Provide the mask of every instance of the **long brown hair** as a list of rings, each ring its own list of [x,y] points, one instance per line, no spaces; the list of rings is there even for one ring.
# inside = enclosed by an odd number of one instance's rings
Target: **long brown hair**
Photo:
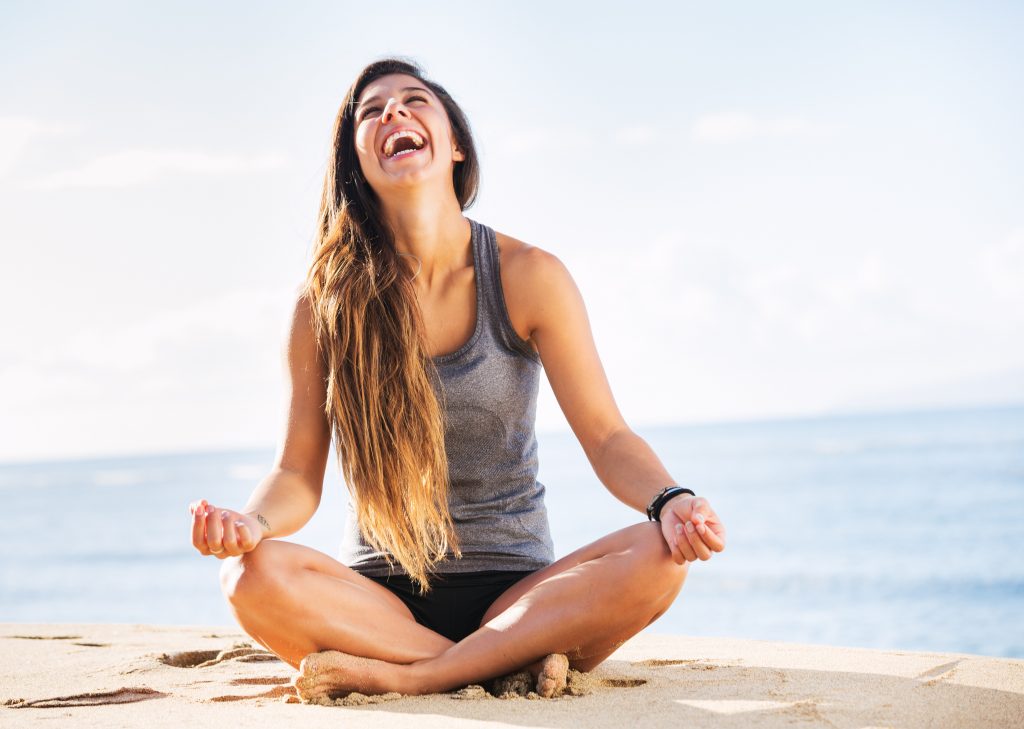
[[[431,590],[427,573],[451,551],[461,559],[461,551],[448,506],[449,488],[442,387],[426,345],[420,310],[407,265],[398,258],[392,233],[384,222],[379,201],[362,173],[354,142],[356,102],[367,85],[380,76],[397,73],[415,76],[439,98],[447,113],[456,143],[466,159],[455,163],[452,178],[455,194],[463,211],[474,202],[480,184],[478,159],[467,117],[443,87],[427,78],[424,70],[414,61],[392,57],[373,62],[362,70],[343,100],[333,127],[331,156],[326,171],[311,262],[303,289],[311,305],[317,344],[327,368],[325,412],[332,431],[337,457],[352,498],[360,530],[371,547],[382,552],[391,567],[395,558],[425,594]]]

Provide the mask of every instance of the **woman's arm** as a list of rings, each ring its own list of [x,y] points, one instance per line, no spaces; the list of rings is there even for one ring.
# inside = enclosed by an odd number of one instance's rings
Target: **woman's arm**
[[[531,247],[520,260],[531,262],[517,266],[522,275],[516,281],[525,281],[518,293],[525,294],[530,325],[530,335],[536,345],[554,394],[601,482],[621,501],[644,514],[651,499],[664,487],[676,483],[647,443],[627,426],[614,400],[596,349],[582,296],[565,266],[553,255]],[[705,498],[681,494],[662,506],[660,528],[676,563],[710,558],[711,553],[724,551],[726,530]]]
[[[517,300],[529,303],[530,336],[536,344],[547,376],[559,404],[600,480],[617,499],[643,513],[653,496],[665,486],[678,483],[668,472],[648,444],[628,427],[616,404],[596,348],[583,298],[565,265],[554,255],[535,247],[529,247],[517,264],[517,285],[523,287]]]
[[[303,295],[296,302],[284,355],[285,365],[289,373],[289,406],[283,434],[274,469],[254,490],[242,513],[255,517],[261,524],[264,538],[285,536],[300,530],[312,517],[320,503],[330,442],[330,432],[323,406],[326,398],[325,371],[317,351],[309,301]]]
[[[627,426],[611,434],[599,448],[591,462],[598,477],[614,496],[624,503],[646,515],[646,509],[652,497],[667,485],[684,485],[673,479],[648,443]]]
[[[241,513],[252,516],[258,520],[261,525],[264,539],[290,535],[302,528],[312,517],[319,506],[321,492],[299,474],[276,466],[271,473],[257,486]]]

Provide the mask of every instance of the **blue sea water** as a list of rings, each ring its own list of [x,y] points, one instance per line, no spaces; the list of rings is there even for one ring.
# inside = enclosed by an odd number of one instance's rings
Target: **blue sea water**
[[[676,479],[708,498],[728,530],[727,550],[693,566],[674,606],[643,632],[760,639],[873,648],[959,652],[1024,659],[1024,408],[864,415],[638,429]],[[199,555],[191,546],[188,504],[198,498],[239,510],[273,463],[273,449],[241,452],[203,453],[0,465],[0,493],[6,517],[0,536],[0,622],[119,622],[198,625],[235,624],[217,585],[220,560]],[[573,435],[540,433],[540,469],[558,558],[644,516],[618,501],[600,484]],[[285,539],[337,555],[347,495],[331,455],[321,508],[306,527]]]

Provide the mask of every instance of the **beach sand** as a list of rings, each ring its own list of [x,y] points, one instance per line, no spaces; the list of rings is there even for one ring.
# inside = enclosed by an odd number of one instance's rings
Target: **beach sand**
[[[567,693],[553,700],[510,693],[499,699],[478,686],[427,696],[348,697],[328,705],[298,703],[289,683],[295,672],[234,626],[175,626],[116,624],[0,624],[0,727],[56,726],[91,727],[246,727],[438,727],[502,726],[517,727],[851,727],[1024,727],[1024,661],[964,654],[878,650],[733,639],[647,634],[633,638],[590,674],[571,673]]]

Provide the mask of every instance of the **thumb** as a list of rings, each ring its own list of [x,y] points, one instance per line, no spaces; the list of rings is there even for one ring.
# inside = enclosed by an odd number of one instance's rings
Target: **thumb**
[[[711,514],[711,510],[707,501],[701,498],[691,499],[691,505],[690,519],[696,521],[697,519],[706,520]]]
[[[673,561],[677,564],[684,564],[687,560],[680,549],[677,541],[678,537],[677,526],[681,525],[680,520],[672,513],[665,509],[667,513],[663,513],[661,524],[661,528],[663,536],[669,547]]]
[[[259,541],[259,536],[254,537],[246,522],[236,518],[234,522],[238,547],[245,552],[251,551]]]

